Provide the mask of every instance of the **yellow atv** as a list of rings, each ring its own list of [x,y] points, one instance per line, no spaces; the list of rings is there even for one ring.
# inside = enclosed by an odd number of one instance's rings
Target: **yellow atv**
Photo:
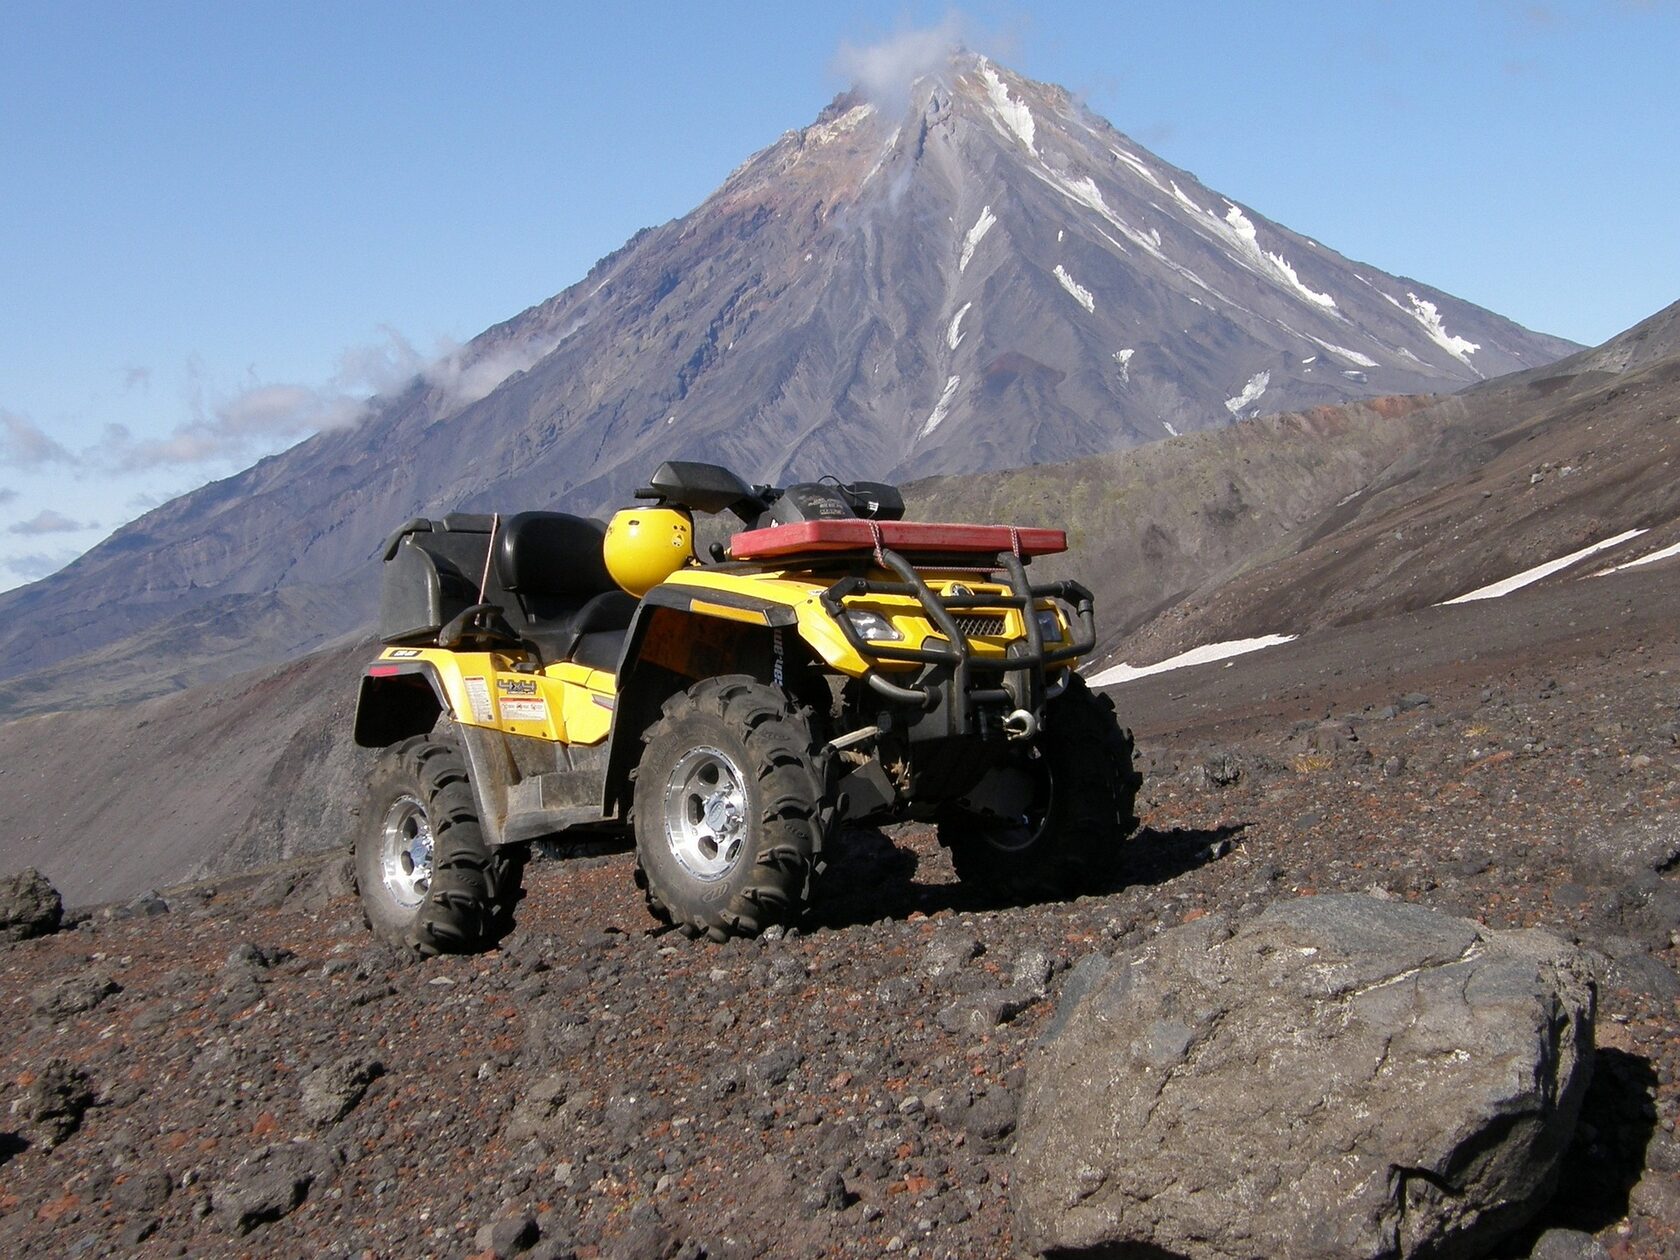
[[[720,466],[668,461],[610,525],[558,512],[450,516],[404,524],[384,548],[380,654],[362,678],[354,731],[357,744],[381,749],[353,847],[362,902],[373,931],[426,953],[486,949],[508,931],[529,844],[634,836],[638,879],[651,914],[693,936],[750,935],[801,915],[843,825],[932,819],[960,877],[1000,899],[1076,894],[1105,884],[1136,821],[1132,737],[1072,668],[1095,642],[1091,594],[1074,581],[1032,585],[1025,570],[1031,557],[1065,549],[1061,530],[904,522],[900,492],[880,483],[750,486]],[[697,559],[693,515],[735,514],[744,527]]]

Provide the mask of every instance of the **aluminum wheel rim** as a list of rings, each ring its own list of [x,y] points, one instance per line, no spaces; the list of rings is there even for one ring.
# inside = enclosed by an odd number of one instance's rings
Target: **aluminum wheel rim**
[[[423,805],[415,796],[405,795],[391,805],[384,819],[380,852],[380,872],[385,888],[395,902],[404,909],[417,909],[425,899],[432,879],[434,837]]]
[[[683,869],[695,878],[710,883],[726,878],[739,863],[750,823],[745,775],[732,757],[716,748],[704,746],[689,750],[678,761],[669,775],[664,796],[665,832],[672,854]]]

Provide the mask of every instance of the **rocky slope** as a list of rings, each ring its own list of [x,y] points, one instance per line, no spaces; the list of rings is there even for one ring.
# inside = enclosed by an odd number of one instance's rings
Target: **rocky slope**
[[[302,864],[98,911],[61,933],[0,948],[0,980],[11,1031],[0,1054],[0,1246],[9,1254],[517,1254],[599,1256],[1008,1255],[1014,1245],[1012,1132],[1031,1048],[1099,953],[1123,960],[1163,928],[1224,911],[1243,924],[1285,899],[1341,890],[1430,905],[1498,927],[1542,925],[1583,944],[1597,961],[1599,1018],[1593,1077],[1555,1201],[1498,1255],[1660,1257],[1680,1247],[1680,1039],[1675,1039],[1680,783],[1680,589],[1671,568],[1607,577],[1598,604],[1570,585],[1323,631],[1244,661],[1142,679],[1117,690],[1151,773],[1126,881],[1071,902],[987,909],[968,899],[927,831],[854,835],[803,932],[712,946],[652,932],[623,854],[533,866],[518,928],[496,954],[416,965],[367,938],[339,867]]]
[[[1273,222],[1153,156],[1066,94],[966,53],[891,102],[848,95],[747,161],[692,214],[639,234],[570,289],[494,328],[373,407],[359,426],[327,433],[146,515],[54,577],[0,597],[0,678],[122,661],[131,695],[286,657],[367,624],[373,605],[371,562],[386,534],[406,518],[454,509],[607,508],[666,457],[698,457],[732,465],[751,479],[776,481],[832,473],[890,478],[1014,467],[1104,452],[1278,412],[1396,393],[1439,392],[1553,360],[1574,349],[1416,281],[1385,275]],[[158,647],[172,659],[168,671],[140,664]]]
[[[1416,609],[1458,597],[1600,544],[1613,543],[1544,579],[1561,584],[1668,550],[1680,541],[1680,483],[1674,475],[1680,444],[1680,303],[1605,344],[1538,373],[1526,373],[1480,387],[1418,414],[1413,421],[1431,435],[1340,503],[1309,521],[1235,579],[1195,592],[1127,647],[1141,659],[1153,659],[1194,644],[1271,632],[1290,633]]]
[[[364,789],[368,758],[349,741],[358,680],[372,645],[359,645],[135,704],[29,716],[0,726],[0,872],[34,866],[43,869],[73,903],[122,898],[214,868],[224,872],[338,845],[346,817]]]

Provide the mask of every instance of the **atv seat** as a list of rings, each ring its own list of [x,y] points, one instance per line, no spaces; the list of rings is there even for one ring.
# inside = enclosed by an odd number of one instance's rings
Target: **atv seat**
[[[603,557],[604,527],[597,521],[558,512],[523,512],[503,520],[496,544],[496,576],[507,597],[498,601],[511,628],[535,648],[545,664],[567,659],[602,670],[614,670],[637,601],[618,587],[609,574]]]

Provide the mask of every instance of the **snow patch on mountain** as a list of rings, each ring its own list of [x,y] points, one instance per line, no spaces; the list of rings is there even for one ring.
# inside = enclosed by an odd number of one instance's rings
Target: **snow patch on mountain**
[[[1035,123],[1030,109],[1024,101],[1017,101],[1011,98],[1007,86],[988,63],[982,60],[980,64],[980,73],[985,84],[992,109],[992,116],[1005,134],[1012,134],[1021,141],[1028,150],[1036,154],[1035,139]]]
[[[828,123],[813,126],[804,130],[803,139],[807,145],[821,145],[829,143],[849,133],[876,112],[873,104],[865,103],[856,106]]]
[[[1238,206],[1227,200],[1227,212],[1222,221],[1210,210],[1197,222],[1212,226],[1215,232],[1238,251],[1235,260],[1268,277],[1313,305],[1327,311],[1336,311],[1337,305],[1333,297],[1313,290],[1302,282],[1292,266],[1282,255],[1262,249],[1258,242],[1257,229]]]
[[[1108,206],[1101,191],[1090,176],[1075,180],[1046,167],[1045,172],[1051,184],[1075,202],[1099,213],[1106,219],[1118,225],[1122,222]]]
[[[1178,202],[1198,215],[1205,213],[1202,208],[1180,189],[1176,182],[1171,182],[1171,192]]]
[[[1065,290],[1088,312],[1094,312],[1094,297],[1092,293],[1077,283],[1061,264],[1057,264],[1054,269],[1054,275]]]
[[[1097,233],[1115,249],[1120,255],[1125,256],[1129,255],[1130,253],[1126,246],[1098,227]]]
[[[1207,293],[1226,307],[1257,319],[1262,317],[1210,285],[1194,272],[1165,253],[1161,236],[1157,228],[1144,233],[1131,225],[1110,207],[1094,180],[1088,177],[1074,179],[1042,163],[1029,169],[1032,174],[1067,198],[1099,215],[1129,241],[1193,286]],[[1129,253],[1127,247],[1099,228],[1096,232],[1123,256]],[[1209,216],[1202,221],[1211,223],[1225,235],[1230,231]],[[1199,299],[1191,296],[1191,301],[1204,305]],[[1249,270],[1255,269],[1251,264],[1244,263]]]
[[[1111,148],[1110,151],[1114,157],[1132,169],[1149,184],[1163,192],[1167,190],[1141,160],[1134,156],[1118,149]]]
[[[1270,383],[1270,371],[1262,371],[1249,378],[1242,390],[1238,395],[1225,401],[1225,406],[1234,417],[1253,404],[1263,395]]]
[[[1379,366],[1375,360],[1363,354],[1341,346],[1313,337],[1313,341],[1325,350],[1361,367],[1372,368]]]
[[[1642,528],[1635,528],[1499,581],[1442,602],[1444,606],[1501,597],[1572,565],[1601,551],[1609,549],[1640,536],[1648,531]]]
[[[960,332],[960,324],[966,314],[971,308],[973,304],[970,302],[963,305],[955,314],[950,323],[947,334],[947,342],[950,349],[955,350],[963,338],[964,334]]]
[[[1094,687],[1109,686],[1149,675],[1222,660],[1290,642],[1298,636],[1271,634],[1252,638],[1205,645],[1148,666],[1135,667],[1124,662],[1110,667],[1087,678],[1088,685]]]
[[[1129,363],[1135,353],[1134,348],[1127,348],[1114,352],[1112,357],[1118,363],[1120,370],[1120,378],[1123,383],[1129,383]]]
[[[1046,166],[1031,168],[1036,176],[1074,202],[1098,214],[1135,245],[1161,261],[1181,271],[1177,264],[1166,258],[1160,249],[1158,233],[1152,238],[1132,226],[1109,207],[1101,191],[1090,177],[1073,179]],[[1125,249],[1108,237],[1124,253]]]
[[[972,259],[977,246],[997,221],[988,205],[983,207],[975,223],[966,235],[959,263],[959,273],[964,272]]]
[[[952,375],[948,379],[941,395],[934,408],[918,433],[918,440],[931,434],[946,418],[952,401],[960,384],[960,376]]]
[[[876,161],[860,183],[860,187],[869,183],[895,153],[901,132],[901,127],[895,127],[881,149]]]
[[[1601,571],[1594,576],[1602,576],[1638,567],[1668,559],[1680,554],[1680,543],[1676,543],[1659,550]]]
[[[1407,297],[1411,304],[1411,313],[1434,342],[1467,366],[1471,366],[1467,355],[1480,349],[1480,345],[1464,338],[1449,334],[1445,328],[1440,313],[1434,303],[1420,298],[1414,293],[1408,292]]]

